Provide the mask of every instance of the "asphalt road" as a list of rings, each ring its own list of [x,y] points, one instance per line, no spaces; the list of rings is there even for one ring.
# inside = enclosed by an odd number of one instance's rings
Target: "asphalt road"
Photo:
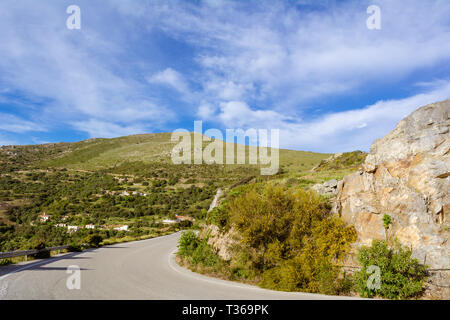
[[[252,299],[258,300],[289,299],[341,299],[346,298],[302,293],[290,293],[267,290],[256,287],[208,277],[194,273],[181,267],[175,261],[174,254],[180,233],[167,236],[146,240],[113,245],[83,252],[66,254],[48,259],[19,264],[0,268],[0,299],[146,299],[229,300]],[[69,290],[67,286],[67,279],[75,274],[67,274],[67,268],[74,265],[80,267],[80,289]]]

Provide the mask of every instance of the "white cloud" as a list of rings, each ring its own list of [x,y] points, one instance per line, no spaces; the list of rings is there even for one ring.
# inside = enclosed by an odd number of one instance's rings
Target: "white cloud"
[[[341,112],[330,113],[316,120],[306,123],[287,124],[283,129],[280,135],[281,143],[285,147],[299,148],[318,151],[329,152],[350,151],[358,149],[363,149],[367,151],[375,140],[381,138],[394,129],[397,123],[418,108],[425,105],[436,102],[445,100],[450,98],[450,81],[439,87],[407,98],[401,99],[380,101],[372,105],[367,106],[361,109],[352,110]]]
[[[426,81],[428,72],[434,76],[450,64],[450,2],[413,0],[398,1],[376,0],[382,11],[382,31],[371,31],[366,28],[366,7],[374,1],[332,1],[334,6],[315,11],[293,6],[292,2],[236,1],[209,1],[198,4],[184,1],[153,2],[112,0],[107,2],[79,0],[84,22],[80,31],[70,31],[65,28],[65,9],[63,4],[22,0],[0,2],[0,103],[21,95],[25,98],[8,106],[29,109],[29,119],[39,119],[39,125],[34,121],[21,119],[2,125],[15,132],[50,129],[54,125],[69,125],[90,135],[107,137],[140,132],[161,127],[180,116],[189,119],[193,115],[231,127],[269,127],[282,129],[282,146],[320,151],[336,151],[367,148],[374,139],[387,133],[401,117],[423,104],[448,98],[448,82],[441,80],[411,88],[412,79],[424,75],[419,81]],[[398,95],[409,90],[411,97],[406,99],[388,100],[359,109],[336,113],[332,104],[322,117],[314,118],[303,111],[318,102],[323,109],[323,102],[346,95],[351,97],[363,91],[372,98],[386,88],[399,86]],[[160,85],[169,86],[179,92],[184,104],[169,106],[172,96],[159,95]],[[135,42],[159,33],[168,40],[164,48],[148,48],[154,41],[139,45]],[[187,52],[179,51],[182,63],[160,53],[166,48],[173,49],[187,48]],[[162,70],[147,78],[152,70]],[[389,91],[385,96],[379,95],[380,99],[389,98]]]
[[[197,114],[198,117],[203,120],[208,120],[212,119],[215,115],[217,108],[215,107],[211,104],[207,103],[203,103],[198,107]]]
[[[0,2],[1,17],[0,22],[0,87],[13,88],[17,96],[29,97],[29,115],[39,117],[41,126],[49,129],[59,125],[69,124],[94,118],[101,123],[116,123],[117,127],[123,124],[127,128],[134,128],[136,122],[145,122],[160,127],[167,122],[173,120],[175,115],[167,105],[159,103],[146,93],[147,84],[130,71],[132,63],[139,64],[139,60],[127,61],[126,49],[123,45],[128,39],[127,29],[118,28],[111,34],[107,23],[108,19],[121,19],[107,6],[95,1],[80,3],[83,19],[91,23],[82,24],[81,30],[68,30],[65,26],[65,9],[64,5],[47,2],[36,3],[32,1],[10,2]],[[108,12],[93,19],[92,13],[104,12]],[[117,132],[129,132],[127,129]],[[89,135],[94,131],[88,130]],[[1,91],[3,95],[9,93]]]
[[[219,78],[215,80],[210,78],[204,85],[205,94],[211,96],[216,96],[220,99],[225,100],[238,100],[244,97],[247,93],[252,91],[254,89],[252,84],[236,83],[233,81],[227,81]]]
[[[228,128],[278,128],[288,121],[292,119],[292,117],[278,113],[278,112],[270,110],[252,110],[245,102],[239,101],[232,101],[228,102],[220,103],[220,111],[217,115],[217,119],[221,122]]]
[[[327,10],[309,11],[293,10],[289,4],[252,2],[252,10],[245,10],[246,4],[239,2],[223,2],[220,11],[209,5],[198,6],[180,2],[173,2],[162,6],[154,4],[145,13],[157,17],[160,28],[174,37],[204,49],[196,58],[204,69],[202,81],[205,95],[209,96],[211,101],[217,103],[221,100],[242,100],[248,102],[251,98],[263,100],[267,97],[277,101],[276,110],[298,109],[311,100],[333,95],[348,94],[367,86],[393,84],[424,68],[435,67],[450,59],[450,20],[450,2],[442,1],[432,6],[428,1],[415,0],[397,1],[379,0],[378,4],[382,11],[382,31],[369,31],[365,23],[368,16],[365,10],[372,1],[360,1],[340,2]]]
[[[17,145],[19,144],[18,142],[11,139],[8,139],[8,138],[1,135],[0,136],[0,147],[3,146]]]
[[[155,83],[164,84],[169,86],[173,88],[182,93],[188,93],[188,86],[186,82],[181,74],[172,68],[168,68],[164,70],[153,75],[147,79],[149,83]]]
[[[244,129],[255,128],[280,129],[280,147],[301,150],[309,150],[319,152],[337,152],[358,150],[369,150],[370,145],[377,139],[382,137],[391,131],[399,121],[418,108],[431,103],[448,99],[450,95],[450,82],[438,82],[439,86],[430,86],[428,91],[403,99],[381,101],[363,108],[340,112],[330,112],[312,121],[303,121],[272,110],[254,110],[242,101],[234,101],[220,104],[220,109],[214,116],[209,114],[209,119],[214,119],[221,122],[226,128],[240,128]]]
[[[399,2],[395,1],[381,0],[377,4],[382,8],[382,31],[369,31],[365,23],[367,18],[366,9],[371,1],[358,1],[335,4],[332,9],[315,11],[290,10],[288,6],[279,3],[257,6],[251,11],[241,9],[245,4],[234,2],[224,4],[219,11],[209,6],[193,6],[177,2],[173,5],[151,7],[161,19],[162,28],[176,38],[181,39],[205,49],[196,59],[204,69],[203,93],[209,100],[209,106],[202,105],[196,113],[212,121],[217,121],[228,127],[281,128],[281,146],[327,152],[360,149],[368,150],[372,142],[388,133],[400,119],[422,105],[446,99],[450,96],[449,83],[443,80],[427,88],[422,85],[409,98],[383,101],[362,108],[341,112],[331,112],[332,106],[321,118],[309,119],[301,111],[313,101],[333,96],[351,95],[361,90],[369,92],[373,87],[392,86],[411,82],[410,77],[420,71],[439,68],[450,61],[450,2],[440,1],[432,6],[429,2],[413,0]],[[210,105],[219,105],[218,111]]]
[[[109,138],[134,134],[145,133],[147,132],[145,127],[137,125],[126,126],[120,125],[114,123],[90,119],[90,120],[71,123],[76,129],[81,131],[86,132],[92,137],[96,137]]]
[[[40,125],[34,122],[22,119],[16,116],[9,114],[4,113],[0,113],[0,130],[16,133],[23,133],[35,131],[46,131],[46,129]]]

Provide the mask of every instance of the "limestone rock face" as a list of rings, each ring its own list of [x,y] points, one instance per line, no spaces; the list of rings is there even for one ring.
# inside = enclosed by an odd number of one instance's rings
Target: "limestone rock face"
[[[337,194],[338,186],[341,182],[334,179],[327,181],[322,184],[316,184],[311,187],[311,189],[322,195],[335,195]]]
[[[216,254],[217,254],[223,259],[227,261],[231,259],[232,255],[232,249],[236,243],[240,240],[240,237],[236,230],[232,228],[226,232],[221,232],[217,226],[213,225],[208,225],[202,232],[200,235],[201,239],[206,236],[208,237],[208,244],[212,246]]]
[[[385,213],[392,217],[392,225],[388,232],[390,238],[396,238],[403,244],[411,248],[414,256],[434,269],[445,269],[450,268],[449,222],[450,210],[449,180],[450,176],[450,136],[449,132],[450,122],[449,116],[450,100],[441,102],[428,105],[420,108],[398,123],[397,127],[386,136],[374,142],[361,170],[344,178],[343,182],[339,184],[338,191],[333,210],[341,216],[344,221],[355,226],[358,233],[358,244],[370,244],[373,239],[386,239],[382,218]]]

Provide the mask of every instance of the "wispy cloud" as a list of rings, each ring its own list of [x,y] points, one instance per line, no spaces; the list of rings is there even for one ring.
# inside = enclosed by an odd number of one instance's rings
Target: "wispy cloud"
[[[268,128],[280,128],[288,121],[293,119],[292,117],[272,110],[252,110],[245,102],[239,101],[231,101],[224,103],[226,102],[220,104],[220,111],[217,115],[216,118],[229,128],[239,127]]]
[[[222,106],[215,116],[210,115],[209,119],[215,119],[232,128],[237,126],[244,129],[253,128],[280,128],[280,147],[325,152],[336,152],[358,150],[356,149],[368,151],[370,146],[376,139],[380,138],[392,130],[399,121],[421,106],[450,98],[450,82],[440,82],[427,86],[429,90],[403,99],[382,100],[362,108],[339,112],[331,112],[311,121],[303,121],[299,119],[293,119],[287,115],[273,111],[252,110],[244,102],[231,102]]]
[[[197,6],[174,1],[164,6],[153,5],[148,13],[160,18],[161,27],[175,37],[181,37],[195,45],[205,49],[196,59],[205,70],[203,82],[204,93],[216,100],[254,99],[261,101],[268,97],[277,101],[274,107],[280,109],[301,107],[303,102],[332,95],[349,93],[364,86],[372,86],[388,82],[395,83],[422,68],[432,66],[449,60],[450,44],[450,23],[448,19],[450,12],[450,3],[440,1],[438,5],[416,1],[395,2],[391,1],[378,1],[383,13],[383,29],[375,34],[366,28],[365,21],[367,17],[365,10],[370,1],[350,1],[317,12],[294,10],[284,3],[276,3],[256,5],[254,10],[245,10],[246,4],[234,2],[223,4],[220,9],[210,5]]]
[[[281,135],[285,137],[284,145],[294,147],[300,147],[317,151],[327,151],[337,152],[342,151],[363,150],[368,151],[372,143],[377,139],[381,138],[393,129],[399,121],[418,108],[431,103],[445,100],[450,97],[450,82],[444,85],[431,91],[426,91],[407,98],[402,99],[382,100],[374,104],[365,107],[361,109],[351,110],[343,112],[330,113],[314,121],[296,126],[288,126]]]
[[[104,17],[98,21],[98,25],[93,25],[84,32],[69,31],[65,27],[65,7],[48,2],[37,3],[29,1],[15,2],[7,1],[0,4],[0,37],[1,41],[0,60],[0,85],[6,88],[13,88],[19,94],[38,98],[33,101],[45,100],[38,110],[33,111],[42,119],[41,125],[51,129],[56,122],[70,124],[89,119],[94,119],[100,123],[123,123],[130,128],[134,128],[134,122],[146,122],[147,128],[160,127],[174,115],[167,105],[158,104],[153,97],[145,93],[146,86],[125,68],[120,63],[127,62],[120,59],[127,53],[120,45],[120,39],[125,41],[123,32],[116,33],[113,38],[104,36],[108,33],[100,24],[109,17]],[[92,3],[93,13],[101,10],[100,3]],[[83,10],[84,18],[88,21],[89,10]],[[118,130],[118,134],[131,131]],[[86,1],[84,9],[90,7]]]
[[[96,0],[78,0],[82,13],[82,29],[77,31],[65,29],[66,3],[59,2],[22,0],[0,2],[0,112],[17,118],[1,126],[0,131],[18,133],[47,130],[50,135],[62,127],[78,135],[107,137],[192,126],[192,120],[198,117],[223,127],[277,127],[281,129],[284,147],[322,151],[337,151],[355,149],[367,149],[371,142],[389,131],[400,118],[420,105],[449,98],[448,83],[450,64],[450,2],[413,0],[398,1],[376,0],[382,11],[382,30],[372,32],[366,28],[367,8],[373,1],[237,1],[172,1],[112,0],[107,2]],[[322,108],[320,114],[311,111]]]
[[[3,146],[15,145],[19,144],[18,142],[12,139],[9,139],[0,134],[0,147]]]
[[[168,68],[151,76],[147,78],[148,82],[152,84],[162,84],[167,85],[178,91],[182,93],[188,93],[188,86],[186,82],[181,74],[172,68]]]
[[[90,119],[90,120],[71,123],[76,129],[81,131],[88,132],[91,137],[99,137],[108,138],[128,135],[142,133],[146,133],[146,130],[144,126],[134,125],[128,126],[124,126],[113,123]]]
[[[16,116],[10,114],[0,113],[0,130],[16,133],[23,133],[35,131],[46,131],[46,129],[40,125],[34,122],[22,119]]]

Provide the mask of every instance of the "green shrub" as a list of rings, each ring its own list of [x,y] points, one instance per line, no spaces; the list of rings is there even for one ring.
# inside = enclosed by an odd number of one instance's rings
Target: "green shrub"
[[[299,189],[294,191],[278,186],[267,185],[263,190],[251,190],[230,200],[228,208],[231,222],[242,237],[242,245],[241,252],[246,252],[247,258],[251,261],[246,266],[251,272],[240,267],[233,267],[232,272],[237,276],[245,275],[253,273],[262,287],[278,290],[289,291],[296,291],[319,292],[327,294],[339,294],[345,291],[348,286],[348,279],[344,284],[340,269],[336,266],[336,262],[341,261],[348,253],[350,245],[356,238],[356,232],[352,226],[345,226],[340,218],[330,216],[328,203],[322,198],[313,193]],[[233,256],[231,266],[236,264]]]
[[[178,255],[183,257],[189,261],[190,266],[195,269],[198,267],[204,268],[205,266],[211,270],[209,271],[227,273],[227,267],[226,262],[221,259],[213,250],[211,246],[207,244],[208,238],[207,236],[201,239],[192,231],[187,231],[182,234],[179,241],[178,246]]]
[[[390,225],[392,224],[392,220],[390,215],[384,214],[383,219],[383,223],[384,227],[386,230],[389,229]]]
[[[187,231],[182,233],[178,243],[178,255],[184,256],[188,256],[192,255],[193,251],[198,247],[200,242],[195,232],[191,231]]]
[[[67,249],[68,252],[80,252],[84,250],[82,248],[81,245],[75,244],[73,243],[72,245],[71,243]]]
[[[12,264],[14,262],[10,259],[0,259],[0,266],[4,266]]]
[[[181,228],[191,228],[193,226],[193,222],[189,220],[184,220],[186,221],[182,221],[178,223],[178,227]]]
[[[199,244],[193,252],[190,258],[190,263],[194,265],[200,264],[200,263],[207,267],[217,267],[220,263],[220,257],[214,253],[210,245],[207,244],[207,240],[206,238],[199,240]]]
[[[359,251],[358,256],[358,260],[362,268],[355,276],[355,280],[357,288],[361,296],[366,297],[371,297],[378,296],[390,299],[402,299],[416,297],[422,293],[424,288],[424,282],[427,276],[426,266],[419,264],[418,260],[411,257],[412,251],[403,247],[397,243],[394,248],[390,248],[385,241],[375,240],[370,247],[362,247]],[[368,269],[371,265],[379,268],[380,272],[380,284],[378,289],[368,283],[372,282],[371,275]]]
[[[321,265],[318,274],[316,278],[317,288],[317,292],[328,295],[338,295],[349,294],[353,287],[352,277],[348,277],[346,273],[341,271],[340,268],[326,261]]]
[[[235,248],[236,252],[234,258],[231,262],[231,273],[234,279],[251,280],[256,278],[257,274],[254,268],[252,268],[254,259],[250,251],[248,250],[243,250],[240,248]]]
[[[50,256],[50,251],[48,250],[46,250],[46,243],[42,241],[38,240],[39,241],[35,241],[32,246],[32,249],[39,250],[39,252],[31,256],[34,258],[37,259],[42,259],[49,258]]]
[[[389,231],[388,233],[391,223],[392,225],[392,219],[390,215],[384,214],[383,219],[383,224],[385,231],[386,242],[387,241],[389,244]]]
[[[299,179],[295,178],[289,178],[288,180],[287,178],[286,185],[289,186],[298,185],[299,181]]]
[[[206,219],[208,224],[212,224],[217,226],[221,230],[223,230],[228,224],[229,219],[229,215],[228,211],[226,207],[226,201],[223,201],[220,205],[214,208],[214,209],[207,213],[207,215]]]
[[[100,244],[103,240],[102,236],[101,236],[97,234],[91,234],[86,237],[85,242],[91,247],[95,247],[95,248],[100,246]]]

